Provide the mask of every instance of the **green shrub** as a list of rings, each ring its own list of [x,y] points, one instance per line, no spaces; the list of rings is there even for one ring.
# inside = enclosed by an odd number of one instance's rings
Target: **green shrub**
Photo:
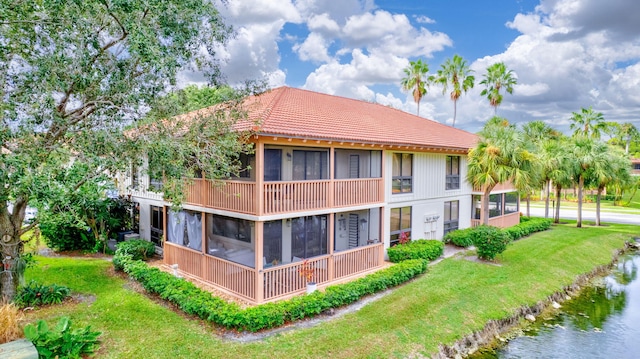
[[[22,308],[29,307],[33,307],[42,305],[61,304],[70,294],[70,289],[64,286],[54,284],[50,285],[42,285],[32,280],[28,285],[18,288],[16,295],[14,298],[14,302],[17,306]]]
[[[444,243],[451,243],[457,246],[462,247],[468,247],[473,245],[473,228],[468,228],[466,229],[461,229],[452,231],[447,233],[444,237]]]
[[[516,240],[522,237],[527,236],[533,233],[546,230],[550,228],[552,223],[552,219],[540,218],[521,217],[521,223],[515,226],[504,229],[505,233],[509,236],[511,240]]]
[[[295,297],[288,300],[269,303],[243,309],[236,304],[227,302],[204,291],[189,282],[155,268],[151,268],[141,260],[132,260],[129,254],[121,254],[119,263],[130,276],[141,283],[145,289],[176,305],[187,314],[193,315],[230,329],[243,330],[254,332],[279,326],[297,320],[314,316],[329,309],[352,303],[367,295],[372,294],[403,283],[426,271],[428,262],[423,259],[407,260],[351,282],[327,287],[325,292],[315,292],[309,295]]]
[[[54,214],[44,211],[39,216],[39,227],[41,232],[48,247],[58,251],[81,250],[92,250],[96,244],[94,236],[88,232],[86,228],[78,226],[76,217],[67,212],[63,212]]]
[[[444,250],[444,245],[441,241],[433,240],[426,240],[423,239],[411,241],[405,244],[401,244],[388,248],[387,252],[390,261],[396,263],[410,259],[420,259],[433,260],[441,256]]]
[[[487,260],[493,260],[497,254],[501,253],[504,251],[511,240],[507,233],[499,228],[491,226],[482,225],[474,228],[474,245],[476,245],[478,257]]]
[[[127,255],[131,255],[133,260],[146,260],[151,257],[155,254],[155,244],[152,242],[144,240],[137,239],[123,242],[117,244],[116,254]]]
[[[82,358],[88,354],[92,354],[94,350],[99,344],[98,338],[101,332],[91,332],[90,325],[82,329],[71,330],[71,324],[68,317],[62,317],[54,330],[50,330],[45,321],[39,320],[36,325],[32,324],[26,325],[24,329],[25,337],[31,341],[35,346],[38,352],[40,358]]]

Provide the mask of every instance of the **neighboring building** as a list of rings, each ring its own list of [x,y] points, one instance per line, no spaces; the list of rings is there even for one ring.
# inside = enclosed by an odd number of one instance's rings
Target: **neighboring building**
[[[255,303],[279,299],[302,292],[306,284],[298,272],[302,259],[306,257],[315,269],[315,280],[320,286],[380,269],[383,265],[386,248],[396,243],[402,231],[414,239],[441,239],[447,231],[471,226],[477,208],[473,188],[465,181],[468,150],[475,145],[477,137],[473,134],[381,105],[297,89],[282,87],[247,100],[249,118],[261,120],[254,137],[255,155],[241,158],[251,168],[239,177],[214,186],[204,179],[194,179],[181,213],[172,213],[159,194],[144,191],[154,182],[136,170],[133,176],[121,182],[139,205],[140,236],[163,247],[165,264],[177,264],[183,273],[203,280],[234,295]],[[493,224],[504,226],[519,223],[518,196],[509,187],[496,188],[491,211]]]
[[[640,158],[632,158],[631,161],[632,165],[632,169],[631,174],[634,175],[640,175]]]

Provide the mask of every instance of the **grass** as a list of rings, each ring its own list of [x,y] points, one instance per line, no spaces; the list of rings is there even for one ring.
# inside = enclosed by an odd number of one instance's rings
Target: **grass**
[[[95,296],[95,301],[42,309],[29,314],[29,320],[46,319],[53,324],[60,315],[70,315],[74,326],[91,325],[93,329],[103,332],[101,349],[96,358],[152,357],[157,358],[224,358],[228,357],[241,358],[354,358],[405,357],[413,355],[429,355],[437,351],[439,343],[450,343],[475,330],[482,328],[487,321],[508,316],[523,304],[532,304],[571,283],[576,276],[587,272],[596,266],[610,262],[614,250],[622,247],[625,240],[640,235],[640,227],[627,225],[577,228],[571,223],[517,241],[497,258],[501,267],[453,258],[447,259],[432,267],[428,274],[394,290],[391,294],[367,305],[360,310],[306,329],[299,329],[274,335],[258,342],[242,343],[222,339],[216,335],[217,328],[177,313],[162,303],[156,302],[135,291],[127,280],[110,275],[111,263],[98,259],[40,258],[38,267],[28,270],[27,277],[47,284],[54,283],[69,286],[74,292]]]
[[[640,214],[640,193],[635,196],[638,200],[630,202],[629,206],[615,205],[614,206],[613,201],[601,201],[601,211],[605,212],[635,214]],[[561,204],[561,209],[569,209],[567,208],[577,209],[577,202],[563,200]],[[596,208],[596,202],[583,202],[583,211],[591,211],[595,212]],[[544,208],[545,204],[544,200],[539,201],[531,201],[531,207]],[[526,201],[522,200],[521,203],[521,211],[526,211]],[[628,200],[628,197],[623,198],[623,203],[626,204]],[[552,205],[551,200],[549,205],[551,211]]]

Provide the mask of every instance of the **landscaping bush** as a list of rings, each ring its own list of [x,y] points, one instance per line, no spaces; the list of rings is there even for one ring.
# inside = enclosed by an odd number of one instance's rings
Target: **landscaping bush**
[[[427,240],[422,239],[411,241],[405,244],[401,244],[388,248],[387,252],[390,261],[396,263],[410,259],[425,259],[430,261],[442,256],[444,249],[444,245],[441,241],[435,240]]]
[[[155,254],[155,244],[149,241],[138,239],[122,242],[117,244],[116,255],[130,255],[132,260],[146,260],[151,257]]]
[[[473,227],[470,228],[455,230],[447,233],[444,237],[444,243],[451,243],[457,246],[462,247],[468,247],[474,245],[473,238],[474,240],[473,233]]]
[[[487,260],[493,260],[497,254],[501,253],[504,251],[511,240],[509,235],[504,231],[499,228],[491,226],[482,225],[474,228],[474,245],[476,245],[478,257]]]
[[[189,282],[155,268],[150,268],[143,261],[133,260],[129,254],[120,254],[120,264],[131,277],[140,282],[147,291],[157,294],[163,299],[175,304],[186,313],[201,318],[230,329],[256,331],[277,327],[289,322],[316,315],[328,309],[338,307],[355,302],[364,296],[378,292],[403,283],[426,271],[428,262],[423,259],[407,260],[352,282],[327,287],[325,292],[315,292],[309,295],[299,296],[283,301],[269,303],[243,309],[236,304],[227,302],[204,291]]]
[[[86,228],[82,228],[78,227],[76,218],[68,213],[58,213],[54,215],[48,212],[43,211],[39,218],[39,227],[41,232],[48,247],[58,251],[83,250],[92,250],[95,246],[96,242],[94,236],[89,233]]]
[[[33,307],[42,305],[61,304],[70,294],[70,289],[64,286],[54,284],[48,285],[42,285],[32,280],[28,285],[18,288],[14,301],[17,306],[22,308],[29,307]]]
[[[80,358],[84,357],[88,354],[92,354],[99,343],[98,338],[101,332],[92,332],[90,326],[82,329],[71,330],[71,324],[68,317],[62,317],[53,331],[49,329],[45,321],[39,320],[36,325],[32,324],[25,326],[24,331],[25,336],[33,343],[37,350],[40,358]]]
[[[539,218],[521,217],[521,223],[515,226],[504,229],[505,233],[509,236],[511,240],[515,240],[533,233],[546,230],[550,228],[552,223],[552,219],[543,218]]]
[[[0,307],[0,344],[2,344],[18,339],[22,337],[22,330],[19,323],[22,321],[24,316],[17,306],[13,304],[6,304],[1,306]]]

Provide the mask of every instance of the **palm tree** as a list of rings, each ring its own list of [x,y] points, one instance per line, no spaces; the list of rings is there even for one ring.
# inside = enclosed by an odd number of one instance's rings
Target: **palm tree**
[[[631,180],[630,170],[631,164],[627,155],[622,152],[622,150],[617,147],[608,146],[599,142],[594,150],[603,154],[602,156],[597,156],[591,167],[590,176],[590,182],[597,188],[596,205],[596,226],[600,226],[600,212],[601,196],[603,192],[608,185],[616,184],[622,186],[630,184]]]
[[[534,155],[526,149],[522,133],[505,119],[494,117],[486,123],[484,127],[479,133],[480,138],[475,148],[471,149],[468,155],[468,161],[467,180],[475,187],[483,188],[484,193],[482,207],[484,224],[488,224],[489,218],[489,198],[491,190],[498,184],[510,181],[518,188],[523,188],[528,183],[533,172]]]
[[[435,82],[443,86],[443,94],[447,94],[446,93],[450,84],[453,90],[450,93],[450,97],[454,104],[453,127],[455,127],[456,114],[457,110],[457,101],[460,97],[463,91],[466,92],[474,86],[475,82],[475,78],[471,74],[472,71],[465,60],[458,55],[454,55],[452,59],[447,59],[444,64],[441,65],[441,69],[437,71],[437,75],[434,79]]]
[[[403,91],[412,91],[413,98],[417,105],[417,115],[419,116],[420,101],[427,92],[427,88],[429,85],[428,80],[423,79],[429,71],[428,64],[420,59],[416,61],[410,61],[410,65],[406,68],[404,70],[406,77],[401,80],[401,84]]]
[[[598,139],[601,137],[601,132],[606,131],[608,127],[601,112],[594,112],[591,106],[588,109],[582,108],[580,112],[572,112],[570,128],[573,132],[573,136],[583,136]]]
[[[624,143],[625,153],[629,154],[630,147],[632,140],[638,141],[640,138],[640,133],[636,127],[631,123],[621,123],[623,124],[616,123],[612,123],[613,130],[614,136],[610,142],[613,143],[620,144]]]
[[[485,85],[486,88],[482,90],[481,95],[488,98],[490,105],[494,107],[494,117],[497,113],[497,109],[503,100],[503,96],[501,92],[503,90],[510,94],[513,94],[513,86],[517,84],[517,79],[511,70],[508,70],[504,62],[491,64],[487,69],[487,73],[483,75],[484,79],[479,83]]]
[[[551,154],[555,154],[556,162],[557,166],[552,171],[548,173],[549,177],[555,188],[555,194],[556,202],[554,212],[554,223],[559,223],[560,221],[561,193],[563,188],[567,188],[573,185],[573,175],[575,171],[575,163],[571,155],[572,144],[567,137],[561,136],[555,143],[555,148]]]
[[[606,153],[608,149],[606,145],[595,139],[581,135],[579,135],[574,138],[571,154],[574,162],[574,181],[577,177],[578,183],[578,200],[577,227],[582,227],[582,214],[583,194],[585,183],[590,177],[596,168],[604,168],[607,157]]]
[[[557,166],[557,156],[555,149],[557,146],[556,142],[560,134],[542,121],[532,121],[525,124],[522,129],[525,142],[530,147],[529,151],[537,154],[537,159],[536,163],[537,175],[531,177],[533,181],[530,186],[530,190],[526,192],[527,194],[527,216],[529,216],[530,198],[530,194],[532,190],[537,189],[544,185],[546,189],[545,204],[545,218],[548,218],[549,212],[550,185],[551,181],[549,175]]]

